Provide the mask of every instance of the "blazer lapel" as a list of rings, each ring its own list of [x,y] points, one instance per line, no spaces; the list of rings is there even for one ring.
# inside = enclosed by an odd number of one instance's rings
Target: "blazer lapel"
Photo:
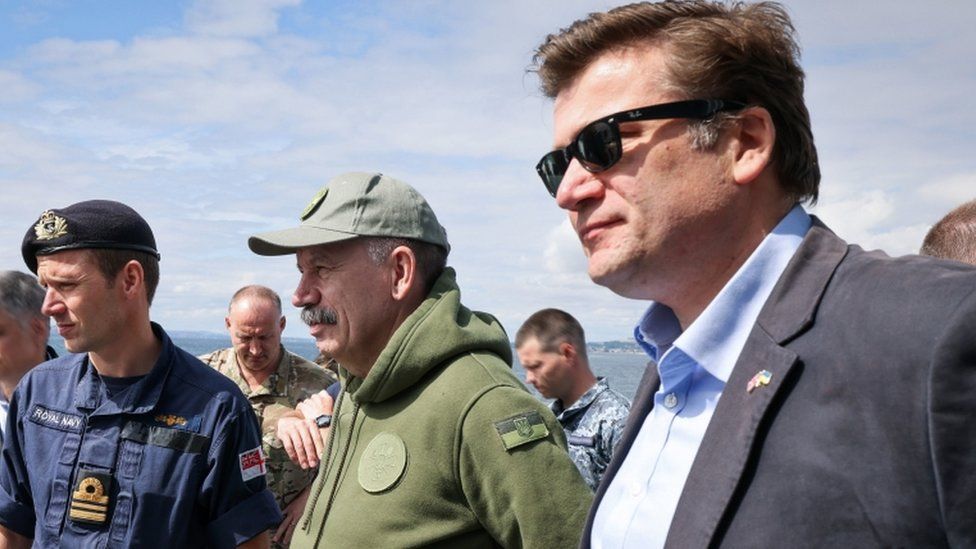
[[[770,405],[784,386],[797,359],[795,354],[775,344],[758,327],[754,329],[724,389],[694,460],[676,509],[666,541],[667,547],[707,547],[732,497],[750,457],[758,429]],[[748,389],[753,378],[768,374],[768,383]]]
[[[749,462],[761,449],[756,436],[765,421],[771,421],[774,408],[769,406],[778,398],[787,398],[797,355],[783,346],[814,322],[817,308],[828,283],[847,250],[847,245],[827,229],[818,219],[814,218],[814,224],[768,298],[723,391],[693,463],[677,506],[666,541],[667,547],[706,547],[712,543]],[[749,389],[754,378],[769,379]]]

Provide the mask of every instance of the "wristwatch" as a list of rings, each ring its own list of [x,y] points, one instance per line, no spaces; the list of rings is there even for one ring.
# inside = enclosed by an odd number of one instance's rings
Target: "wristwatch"
[[[328,414],[322,414],[315,418],[315,422],[318,428],[325,428],[330,427],[332,420],[332,415]]]

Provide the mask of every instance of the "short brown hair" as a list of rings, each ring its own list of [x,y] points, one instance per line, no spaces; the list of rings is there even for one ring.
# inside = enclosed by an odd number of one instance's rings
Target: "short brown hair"
[[[555,308],[547,308],[532,314],[522,325],[516,333],[515,346],[518,349],[531,338],[536,338],[539,342],[540,350],[544,352],[558,352],[559,345],[564,342],[572,344],[577,351],[577,355],[585,359],[586,355],[585,333],[581,325],[573,316],[566,312]]]
[[[794,37],[795,30],[784,7],[772,2],[726,4],[701,0],[678,0],[656,3],[644,2],[622,6],[603,13],[594,13],[547,37],[534,56],[534,69],[540,76],[542,92],[553,99],[597,58],[608,52],[643,46],[660,46],[668,55],[666,84],[687,98],[736,100],[765,108],[771,115],[776,131],[773,161],[783,189],[794,200],[815,203],[818,196],[820,173],[808,111],[803,100],[804,74],[799,65],[799,48]],[[714,119],[690,124],[694,140],[703,150],[712,147],[717,139],[716,125],[720,125],[729,118],[718,116]]]
[[[923,255],[955,260],[976,265],[976,199],[963,204],[947,214],[931,228],[925,237],[920,252]]]
[[[134,260],[141,264],[144,273],[144,281],[148,303],[151,306],[159,280],[159,263],[156,257],[148,253],[133,250],[109,248],[90,248],[89,250],[99,271],[108,281],[110,286],[114,283],[114,279],[128,262]]]

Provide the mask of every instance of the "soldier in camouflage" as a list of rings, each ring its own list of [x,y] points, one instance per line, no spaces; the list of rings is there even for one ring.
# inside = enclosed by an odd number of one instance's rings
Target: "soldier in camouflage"
[[[280,342],[286,319],[282,315],[280,297],[272,290],[262,286],[252,285],[240,289],[233,295],[225,321],[234,347],[218,350],[200,357],[202,361],[236,382],[251,404],[262,430],[262,446],[266,455],[267,483],[285,517],[277,530],[272,532],[273,547],[287,547],[290,530],[287,526],[301,516],[307,498],[308,488],[315,476],[315,470],[306,471],[291,461],[276,436],[276,424],[282,415],[295,409],[298,403],[327,387],[336,380],[334,374],[316,364],[286,350]]]
[[[544,309],[531,315],[517,332],[515,343],[519,360],[526,372],[526,380],[546,398],[554,398],[551,409],[566,432],[570,455],[590,488],[595,490],[604,474],[623,429],[631,405],[627,399],[611,389],[604,378],[596,378],[589,367],[583,329],[577,320],[566,312],[556,309]]]

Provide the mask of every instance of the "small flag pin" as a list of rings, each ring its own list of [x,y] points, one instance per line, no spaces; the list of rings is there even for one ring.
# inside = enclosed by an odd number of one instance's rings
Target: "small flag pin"
[[[761,386],[768,385],[772,377],[772,373],[767,370],[762,370],[753,376],[751,380],[747,383],[747,392],[751,393],[755,389]]]

